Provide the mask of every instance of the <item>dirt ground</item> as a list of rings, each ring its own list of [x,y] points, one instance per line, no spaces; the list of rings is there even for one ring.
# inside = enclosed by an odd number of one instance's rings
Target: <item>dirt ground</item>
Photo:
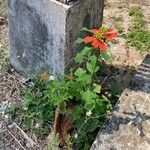
[[[4,110],[7,105],[13,104],[18,106],[22,100],[19,94],[20,93],[20,89],[23,85],[25,79],[19,75],[12,69],[7,65],[3,65],[3,59],[8,57],[8,46],[3,46],[4,42],[6,44],[8,40],[7,35],[8,28],[7,21],[6,17],[0,15],[0,48],[1,52],[0,57],[0,64],[2,69],[0,69],[0,109],[0,150],[38,150],[43,149],[45,139],[38,139],[36,136],[29,133],[24,133],[19,126],[19,122],[13,120],[9,118],[9,116],[4,114]],[[108,83],[113,80],[120,88],[122,92],[129,84],[134,74],[134,70],[136,70],[143,60],[146,53],[142,55],[136,50],[132,47],[126,46],[126,39],[118,38],[115,43],[111,44],[111,50],[110,48],[111,53],[115,56],[113,61],[111,65],[116,67],[116,69],[108,74],[106,78],[105,82]],[[141,6],[144,15],[147,22],[147,26],[150,30],[150,0],[107,0],[106,5],[104,12],[104,19],[103,24],[114,26],[116,21],[116,17],[122,16],[122,25],[124,28],[124,33],[128,33],[128,27],[131,21],[131,19],[128,14],[128,6],[132,4],[137,4]],[[9,64],[8,62],[5,64]],[[6,67],[6,69],[3,68]],[[3,47],[3,51],[2,50]],[[2,53],[3,52],[3,56]]]

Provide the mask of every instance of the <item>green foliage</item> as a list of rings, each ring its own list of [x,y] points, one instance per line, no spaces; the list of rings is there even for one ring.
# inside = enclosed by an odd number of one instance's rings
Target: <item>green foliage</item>
[[[132,19],[132,23],[130,27],[131,27],[130,30],[134,29],[135,30],[139,30],[144,29],[145,25],[145,21],[141,8],[138,6],[131,6],[129,9],[129,15],[133,17]]]
[[[130,45],[134,47],[141,52],[145,51],[149,51],[150,47],[150,31],[147,30],[145,26],[145,20],[143,15],[142,12],[141,8],[137,6],[133,6],[129,8],[129,15],[132,16],[132,22],[129,28],[128,38],[128,40],[129,38],[128,43],[130,43]]]
[[[124,28],[123,27],[121,24],[122,23],[117,23],[116,22],[115,27],[117,29],[118,33],[121,33],[119,34],[123,33]]]
[[[23,102],[21,106],[17,112],[18,117],[19,116],[22,123],[22,128],[26,131],[30,130],[31,131],[37,135],[41,136],[43,135],[47,135],[48,133],[48,131],[46,129],[42,128],[45,124],[46,122],[55,120],[54,119],[54,106],[49,102],[48,91],[49,93],[48,88],[49,82],[47,78],[42,80],[41,83],[39,80],[41,76],[41,74],[38,75],[32,79],[32,84],[29,85],[23,89],[22,90],[21,94],[23,99]]]
[[[124,21],[123,20],[123,19],[122,15],[115,17],[115,21],[118,22]]]
[[[11,116],[11,117],[15,115],[16,109],[15,107],[11,105],[12,106],[7,106],[5,109],[5,113],[8,114],[12,115]]]
[[[119,34],[122,34],[124,30],[124,28],[122,23],[123,19],[122,15],[118,16],[114,16],[115,21],[115,25],[114,25],[116,29]]]
[[[111,55],[107,52],[103,53],[99,53],[97,57],[94,52],[92,47],[86,47],[80,52],[79,52],[75,58],[76,63],[80,66],[75,70],[70,72],[70,74],[64,79],[58,80],[60,81],[55,81],[55,80],[50,82],[49,93],[49,99],[55,107],[58,106],[62,107],[61,112],[63,114],[67,113],[66,108],[65,110],[68,101],[72,101],[71,102],[76,104],[73,109],[71,114],[70,114],[72,122],[74,126],[77,136],[78,137],[70,139],[74,146],[78,149],[84,149],[89,148],[91,144],[95,137],[95,132],[101,127],[105,117],[111,108],[111,103],[105,96],[101,94],[101,85],[95,83],[94,80],[96,76],[96,75],[100,68],[99,65],[99,61],[104,60],[109,60],[109,59]]]
[[[68,75],[63,78],[56,80],[49,80],[47,73],[41,74],[34,77],[32,81],[33,83],[22,90],[23,103],[17,112],[22,122],[22,128],[27,131],[30,130],[36,134],[40,135],[44,135],[48,133],[47,131],[42,128],[47,121],[54,122],[54,113],[56,108],[59,107],[61,114],[65,116],[69,116],[73,124],[74,130],[68,138],[66,142],[68,149],[74,148],[77,149],[89,149],[98,131],[102,126],[104,120],[107,115],[112,107],[111,101],[102,93],[102,89],[101,85],[97,83],[96,76],[100,69],[100,64],[106,61],[110,61],[112,58],[110,52],[102,52],[99,48],[95,48],[86,46],[85,48],[76,55],[75,60],[76,66],[78,66],[75,70],[71,69]],[[74,104],[71,112],[68,111],[67,107],[69,103]],[[75,42],[82,43],[84,39],[80,38]],[[104,33],[108,32],[108,28],[104,28]],[[87,31],[88,29],[85,28],[81,30]]]

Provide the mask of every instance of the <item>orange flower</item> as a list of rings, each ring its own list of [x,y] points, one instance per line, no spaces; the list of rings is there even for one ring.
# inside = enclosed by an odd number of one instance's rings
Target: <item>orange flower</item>
[[[105,40],[114,39],[112,38],[118,37],[118,34],[117,33],[113,31],[114,30],[110,28],[108,32],[107,33],[106,32],[104,36]]]
[[[107,47],[105,43],[103,41],[99,40],[98,39],[93,37],[88,36],[84,38],[84,42],[87,43],[92,43],[92,46],[95,48],[99,48],[103,51],[106,51]]]
[[[110,28],[111,29],[107,29],[101,28],[103,29],[93,29],[89,31],[95,35],[91,36],[88,36],[84,38],[84,42],[87,43],[91,43],[91,45],[95,48],[100,48],[101,50],[101,51],[105,52],[107,50],[107,46],[105,42],[107,40],[112,39],[118,36],[116,32],[112,31],[114,30]]]

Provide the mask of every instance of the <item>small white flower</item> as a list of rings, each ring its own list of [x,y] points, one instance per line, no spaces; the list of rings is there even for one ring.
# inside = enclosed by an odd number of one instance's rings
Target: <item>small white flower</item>
[[[35,128],[39,128],[40,126],[40,124],[36,123]]]
[[[90,117],[92,114],[91,110],[90,112],[89,110],[86,114],[86,116]]]
[[[78,138],[78,134],[76,134],[74,136],[76,140]]]
[[[12,72],[15,70],[12,68],[11,71]]]
[[[24,110],[27,111],[28,109],[28,107],[24,107]]]
[[[24,54],[23,52],[22,57],[25,57],[25,53]]]
[[[55,80],[55,76],[51,75],[50,77],[49,75],[49,79],[50,81]]]
[[[20,54],[19,56],[18,54],[17,58],[21,58]]]
[[[9,115],[7,115],[3,116],[7,119],[9,118]]]

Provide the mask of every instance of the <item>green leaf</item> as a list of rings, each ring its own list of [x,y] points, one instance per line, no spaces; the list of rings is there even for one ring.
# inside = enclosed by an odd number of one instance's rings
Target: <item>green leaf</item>
[[[91,102],[86,102],[84,108],[87,110],[91,110],[95,108],[95,102],[93,101],[89,101]]]
[[[98,119],[90,119],[88,123],[88,127],[86,128],[88,128],[88,132],[92,132],[91,133],[97,128],[100,126],[99,123]]]
[[[76,77],[77,76],[82,76],[85,72],[86,74],[86,70],[82,69],[83,68],[78,68],[75,72]]]
[[[85,47],[81,52],[77,53],[76,57],[75,58],[76,63],[82,64],[81,63],[83,62],[84,56],[88,56],[89,57],[91,55],[92,51],[93,48],[91,47]]]
[[[101,54],[101,58],[105,61],[111,61],[112,59],[112,57],[110,53],[108,52],[104,52],[102,53]]]
[[[98,70],[99,72],[100,66],[98,66],[95,68],[95,72],[94,72],[95,74]]]
[[[92,100],[97,98],[97,95],[91,91],[89,90],[85,92],[84,92],[82,96],[83,100],[88,101],[86,102],[90,101],[94,101]]]
[[[94,68],[91,64],[87,62],[87,69],[90,73],[94,73]]]
[[[95,55],[91,55],[93,56],[90,56],[89,60],[90,60],[92,65],[96,65],[97,61],[97,57]]]
[[[89,150],[90,149],[90,145],[86,143],[85,142],[84,149],[82,150]]]
[[[121,34],[120,37],[122,37],[124,39],[128,39],[128,38],[127,34]]]
[[[84,92],[82,95],[82,99],[86,102],[84,108],[88,110],[92,110],[95,106],[95,100],[97,97],[98,96],[94,93],[88,90],[89,91]]]
[[[93,92],[96,93],[101,93],[101,85],[95,84],[93,84],[94,87]]]
[[[87,62],[87,65],[86,66],[88,71],[93,74],[94,73],[98,71],[99,70],[99,66],[95,66],[97,65],[97,57],[93,55],[88,59],[91,61]]]
[[[59,106],[63,101],[64,100],[60,97],[55,97],[52,101],[53,105],[55,106]]]
[[[75,58],[76,63],[77,63],[81,64],[83,61],[83,54],[81,52],[77,54]]]
[[[75,42],[79,44],[83,42],[83,38],[78,38]]]
[[[75,81],[70,84],[70,88],[68,90],[69,93],[72,97],[76,97],[77,101],[79,98],[79,101],[82,97],[80,93],[83,89],[83,85],[78,83],[78,82]]]
[[[85,31],[90,32],[90,30],[85,27],[84,26],[81,30],[81,31]]]
[[[87,55],[90,56],[92,52],[93,48],[91,47],[87,47],[87,46],[81,51],[83,56]]]
[[[61,112],[63,115],[67,112],[66,107],[66,103],[67,102],[63,101],[60,106]]]
[[[81,82],[82,82],[83,85],[87,85],[91,83],[92,81],[91,75],[85,74],[81,77],[79,77],[81,78],[77,80]]]
[[[77,106],[74,107],[71,115],[71,118],[73,122],[79,120],[80,119],[82,114],[83,114],[83,108],[82,107],[77,105]]]

